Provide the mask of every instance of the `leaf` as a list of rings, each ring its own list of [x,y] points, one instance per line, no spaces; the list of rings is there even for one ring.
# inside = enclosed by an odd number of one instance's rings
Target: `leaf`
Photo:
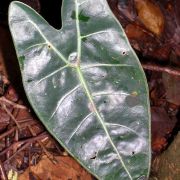
[[[24,87],[28,98],[34,110],[47,129],[66,150],[91,173],[99,179],[108,179],[113,180],[126,179],[136,179],[148,176],[151,156],[150,147],[150,119],[148,93],[146,79],[137,57],[131,47],[122,28],[110,10],[106,0],[100,0],[95,2],[94,0],[71,0],[63,1],[62,14],[62,18],[63,26],[61,30],[57,30],[52,27],[39,15],[31,8],[19,2],[14,2],[10,5],[9,14],[9,24],[16,50],[22,74]]]
[[[160,36],[162,33],[164,29],[164,26],[165,22],[163,12],[162,14],[160,7],[156,4],[155,4],[148,0],[135,0],[135,4],[138,14],[138,16],[141,21],[149,31],[153,32],[155,35]]]
[[[93,180],[91,175],[88,173],[71,158],[72,157],[66,156],[57,156],[56,159],[58,163],[54,164],[46,155],[42,156],[41,160],[37,165],[33,166],[31,166],[30,170],[28,169],[22,174],[18,176],[18,180],[31,180],[29,177],[34,175],[34,179],[32,177],[32,180],[41,180],[45,179],[48,180],[48,179],[55,180],[66,180],[70,179],[75,180]],[[47,172],[47,168],[48,166],[48,170]]]

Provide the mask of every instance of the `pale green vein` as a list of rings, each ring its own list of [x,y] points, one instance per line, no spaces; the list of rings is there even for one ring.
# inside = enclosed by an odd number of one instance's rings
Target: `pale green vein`
[[[58,73],[68,67],[70,66],[68,65],[66,65],[62,67],[47,75],[36,82],[35,85],[36,86],[43,81],[52,76],[56,74],[57,73]]]
[[[30,46],[23,51],[26,51],[30,49],[33,48],[44,45],[48,45],[48,43],[46,42],[42,43],[35,44],[31,46]]]
[[[134,67],[132,65],[124,64],[89,64],[91,65],[83,66],[82,65],[81,70],[92,68],[97,67]]]
[[[79,78],[80,81],[82,86],[83,86],[85,92],[92,106],[94,114],[95,113],[97,117],[97,118],[101,124],[112,146],[115,152],[116,152],[121,164],[123,167],[128,176],[129,176],[130,180],[134,180],[133,179],[128,170],[118,150],[114,144],[112,139],[109,134],[108,130],[99,112],[98,111],[93,99],[93,98],[88,87],[81,71],[80,64],[80,63],[78,63],[76,68]],[[77,0],[75,0],[75,6],[76,16],[76,20],[77,36],[78,36],[77,40],[78,62],[79,62],[80,62],[81,54],[81,36],[79,20],[79,9]]]
[[[85,35],[81,36],[81,39],[85,38],[96,35],[105,33],[109,33],[111,31],[97,31],[99,32],[92,33]]]
[[[74,67],[77,71],[77,75],[81,84],[75,87],[64,95],[57,103],[55,109],[53,109],[53,112],[49,120],[55,115],[60,107],[63,103],[64,100],[74,93],[78,88],[82,86],[92,108],[91,107],[92,112],[84,118],[87,119],[87,116],[90,116],[90,114],[95,114],[97,119],[100,123],[104,129],[106,136],[110,142],[114,151],[117,155],[120,162],[121,168],[123,167],[125,172],[126,172],[130,179],[131,180],[133,179],[124,162],[122,157],[120,153],[116,147],[111,136],[110,135],[109,130],[109,126],[117,126],[124,128],[128,128],[128,130],[133,132],[135,131],[123,125],[111,123],[106,123],[104,119],[101,115],[94,101],[94,96],[112,95],[120,95],[116,93],[112,94],[113,93],[107,94],[110,92],[95,93],[93,94],[89,88],[85,78],[84,78],[82,70],[90,68],[99,67],[131,67],[129,66],[133,67],[134,66],[123,64],[93,64],[81,67],[80,68],[81,53],[82,49],[81,48],[82,43],[82,39],[88,37],[102,33],[108,33],[108,31],[101,31],[81,36],[81,32],[79,18],[79,6],[83,5],[84,3],[89,1],[84,1],[78,4],[78,0],[74,0],[75,4],[76,27],[77,29],[77,54],[78,52],[77,60],[77,64],[74,65]],[[45,41],[44,45],[45,44],[49,45],[49,46],[66,65],[66,66],[63,67],[53,72],[45,77],[44,77],[37,82],[38,84],[44,80],[50,77],[59,72],[65,68],[69,66],[69,67],[73,68],[73,65],[69,63],[68,61],[62,52],[57,49],[50,41],[45,36],[43,31],[39,28],[37,24],[31,20],[29,22],[35,27]],[[84,122],[82,122],[76,127],[75,132],[71,133],[70,139],[74,136],[82,124]],[[32,47],[34,46],[27,48],[27,50],[30,48],[34,48]],[[38,46],[38,44],[37,43],[34,47]],[[123,95],[130,95],[128,94],[120,94]],[[117,22],[119,25],[121,29],[119,22]],[[114,17],[113,13],[112,16]],[[81,120],[84,121],[85,123],[85,120]],[[106,0],[105,3],[107,3]]]
[[[78,66],[77,70],[79,77],[80,80],[87,96],[92,106],[92,110],[93,110],[97,117],[97,118],[101,124],[110,142],[110,143],[117,154],[118,157],[123,167],[131,180],[133,180],[133,179],[130,174],[124,163],[124,162],[118,150],[114,144],[111,137],[110,136],[107,128],[104,122],[104,121],[101,116],[97,109],[93,99],[87,85],[82,73],[79,67]]]
[[[92,111],[91,113],[90,113],[84,118],[83,119],[81,122],[72,133],[66,142],[68,144],[72,138],[77,132],[79,129],[83,124],[90,116],[94,114]]]
[[[80,6],[81,6],[87,2],[88,1],[84,1],[80,3],[77,4]]]
[[[71,90],[67,93],[61,98],[56,106],[56,107],[54,111],[49,119],[50,121],[52,119],[58,110],[60,106],[67,97],[68,97],[77,90],[80,86],[80,84],[78,85]]]
[[[76,10],[75,8],[76,16],[76,22],[77,36],[77,43],[78,57],[77,56],[78,65],[80,63],[81,55],[81,33],[79,23],[79,6],[77,0],[75,0],[75,6]]]
[[[139,133],[138,133],[134,130],[124,125],[112,123],[104,123],[108,126],[112,126],[125,128],[130,131],[137,135],[138,136],[142,137],[143,138],[145,137],[140,136]]]
[[[55,48],[57,47],[53,47],[55,46],[47,39],[43,33],[38,27],[32,20],[29,20],[30,23],[35,27],[42,37],[47,43],[50,47],[51,48],[55,51],[55,52],[60,58],[61,59],[67,64],[69,64],[69,62],[68,61],[60,51]]]
[[[129,93],[119,92],[99,92],[97,93],[92,93],[93,98],[94,97],[99,96],[117,96],[121,95],[126,96],[131,95]]]

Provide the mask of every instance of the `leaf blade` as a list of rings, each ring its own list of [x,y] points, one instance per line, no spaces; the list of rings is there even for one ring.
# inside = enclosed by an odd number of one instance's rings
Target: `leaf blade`
[[[60,31],[55,30],[47,25],[43,27],[44,21],[40,18],[40,23],[35,24],[36,29],[41,27],[43,31],[39,31],[45,41],[51,47],[36,47],[36,42],[32,45],[23,40],[22,41],[25,46],[19,48],[13,25],[12,16],[10,12],[10,26],[19,59],[22,55],[26,58],[21,62],[24,68],[22,68],[23,81],[26,93],[33,107],[43,123],[56,139],[91,172],[97,177],[103,179],[113,178],[116,179],[135,179],[143,175],[148,176],[148,172],[150,159],[150,146],[148,130],[149,128],[148,120],[150,119],[147,89],[144,75],[137,59],[128,43],[123,31],[112,15],[105,0],[98,1],[96,5],[99,7],[95,14],[98,21],[103,20],[95,29],[88,28],[97,22],[92,14],[94,6],[92,0],[84,1],[83,2],[75,0],[62,3],[67,17],[63,17],[64,21],[68,22]],[[39,17],[34,11],[21,3],[15,3],[25,13],[25,17],[31,18],[35,16]],[[70,48],[62,48],[66,41],[72,42]],[[67,10],[75,11],[76,18],[70,19],[71,15]],[[144,167],[140,167],[139,162],[133,158],[139,157]],[[84,131],[84,127],[90,133],[91,137]],[[137,155],[131,155],[135,148]],[[134,119],[142,125],[135,124]],[[37,62],[39,62],[39,67],[35,67]],[[137,131],[141,132],[139,136],[135,132]],[[88,7],[89,11],[82,11]],[[138,150],[138,143],[142,146]],[[34,68],[33,73],[29,67]],[[79,16],[89,17],[84,19]],[[16,21],[22,22],[17,17]],[[23,30],[22,35],[27,34]],[[26,48],[27,53],[22,52]],[[89,155],[87,149],[91,149]],[[24,25],[22,28],[30,26]],[[76,31],[76,35],[71,35]],[[54,40],[54,36],[59,40]],[[53,89],[53,95],[50,93]],[[110,166],[105,164],[109,162]],[[107,27],[109,22],[110,28]],[[76,144],[71,141],[75,140]],[[82,14],[85,12],[90,14]],[[51,37],[49,41],[47,37]],[[110,92],[109,96],[106,92]],[[114,167],[118,167],[116,171]],[[105,21],[106,17],[109,20]],[[132,58],[137,60],[132,61]],[[120,108],[115,107],[120,105]],[[38,60],[44,58],[45,60]],[[133,167],[135,163],[136,167]]]

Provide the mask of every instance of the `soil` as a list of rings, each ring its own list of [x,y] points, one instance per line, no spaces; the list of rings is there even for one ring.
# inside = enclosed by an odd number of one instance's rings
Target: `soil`
[[[174,169],[180,173],[180,166],[179,161],[175,162],[178,158],[177,146],[179,143],[180,115],[180,55],[180,14],[176,7],[180,7],[180,1],[176,0],[168,1],[170,0],[129,0],[125,1],[121,0],[108,0],[110,7],[123,26],[130,41],[132,46],[135,50],[145,70],[148,81],[151,106],[152,120],[152,152],[153,154],[151,179],[166,180],[178,180],[180,177],[178,173],[174,173]],[[0,179],[5,180],[18,176],[19,180],[31,179],[40,180],[45,178],[55,180],[57,179],[68,180],[87,180],[96,179],[87,172],[72,158],[67,153],[48,133],[38,119],[30,107],[27,100],[22,86],[20,73],[13,45],[7,23],[7,8],[11,0],[3,0],[0,3]],[[48,3],[42,0],[24,0],[22,1],[30,5],[43,15],[53,27],[60,28],[61,24],[59,13],[60,6],[59,1],[55,0]],[[170,173],[161,173],[165,171]],[[151,19],[157,19],[152,21]]]

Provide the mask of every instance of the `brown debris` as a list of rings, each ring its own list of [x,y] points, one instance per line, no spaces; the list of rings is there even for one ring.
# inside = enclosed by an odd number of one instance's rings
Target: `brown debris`
[[[8,180],[8,178],[3,165],[1,161],[0,162],[0,179],[4,180]]]
[[[142,67],[146,70],[149,70],[159,72],[165,72],[171,75],[176,76],[180,76],[180,69],[178,68],[174,68],[165,66],[161,66],[156,64],[151,64],[153,63],[149,64],[151,63],[142,63]],[[175,78],[177,77],[172,77]]]
[[[151,108],[151,112],[152,120],[151,125],[152,123],[152,149],[155,155],[161,152],[167,148],[169,144],[169,139],[173,137],[174,133],[173,132],[177,125],[178,120],[176,116],[179,110],[179,106],[175,105],[170,102],[167,101],[167,93],[164,82],[162,78],[162,74],[160,73],[152,73],[151,71],[151,75],[147,75],[149,76],[149,88],[150,92]]]
[[[162,180],[179,180],[180,174],[180,159],[179,161],[180,153],[179,149],[180,143],[180,133],[178,133],[174,140],[168,149],[165,151],[160,155],[153,159],[152,164],[152,171],[151,175],[150,180],[157,180],[155,179]]]
[[[153,33],[158,36],[160,36],[164,29],[164,17],[161,11],[161,10],[157,4],[150,2],[152,1],[146,0],[135,0],[135,7],[136,7],[139,20],[143,23],[146,28]]]
[[[131,44],[135,50],[139,51],[144,57],[149,57],[155,61],[164,62],[168,64],[172,63],[172,64],[180,66],[180,60],[179,62],[180,54],[180,20],[179,11],[178,7],[180,7],[180,1],[174,0],[170,1],[158,0],[159,1],[153,0],[108,0],[110,6],[113,12],[121,23],[125,30],[129,39]],[[135,34],[132,32],[135,31]]]
[[[170,119],[167,113],[164,108],[154,107],[151,108],[152,124],[152,149],[154,153],[159,153],[167,147],[168,143],[168,138],[172,135],[171,133],[175,126],[177,121],[175,120],[177,119]]]
[[[0,116],[2,121],[6,122],[2,128],[0,136],[1,143],[0,148],[0,167],[1,179],[6,179],[8,173],[12,168],[19,173],[23,173],[27,169],[34,169],[33,165],[37,165],[41,167],[44,164],[43,168],[49,167],[55,174],[54,169],[57,169],[56,176],[58,173],[58,177],[64,178],[68,174],[64,174],[64,171],[71,173],[67,176],[75,178],[78,177],[86,177],[87,179],[91,179],[91,176],[84,170],[78,164],[75,160],[68,156],[63,156],[63,152],[62,148],[57,145],[55,141],[50,137],[43,127],[29,111],[25,105],[22,105],[22,101],[16,98],[12,98],[11,99],[9,95],[7,100],[3,95],[0,99],[0,111],[2,111],[1,115],[4,114],[4,116]],[[12,93],[6,92],[4,94],[11,94],[11,97],[19,97],[13,94],[17,92],[11,87],[6,89]],[[43,172],[44,169],[40,172],[36,171],[33,173],[43,178],[46,171]],[[77,166],[78,167],[77,171],[72,169]],[[25,174],[20,177],[26,177],[26,172]],[[60,174],[59,171],[62,167],[62,171]],[[32,171],[28,176],[33,175]],[[42,160],[48,158],[45,162]],[[54,175],[50,174],[52,177]],[[10,101],[9,99],[14,100]],[[51,166],[53,169],[50,168]],[[44,163],[49,163],[45,164]]]
[[[16,78],[21,75],[18,72],[13,80],[10,78],[15,85],[16,89],[13,86],[7,79],[7,77],[11,77],[11,74],[17,72],[18,68],[14,71],[13,68],[9,75],[9,70],[5,70],[7,66],[4,59],[10,59],[14,58],[15,61],[17,61],[12,54],[15,52],[11,52],[7,57],[6,51],[4,48],[11,49],[9,45],[6,44],[4,39],[0,39],[0,54],[2,54],[0,61],[0,94],[1,92],[0,101],[0,165],[0,179],[6,179],[8,172],[12,169],[20,174],[24,172],[27,169],[31,169],[31,166],[37,165],[41,161],[42,157],[47,157],[50,162],[48,163],[56,164],[56,169],[62,168],[64,163],[57,164],[58,162],[57,158],[61,157],[61,162],[65,158],[67,159],[64,155],[64,149],[52,138],[51,138],[32,111],[31,112],[26,104],[23,100],[24,96],[23,91],[19,91],[21,87],[17,84],[21,83]],[[68,165],[67,171],[72,167],[78,165],[78,172],[74,175],[91,177],[87,172],[80,167],[76,161],[72,160],[74,162]],[[5,38],[7,38],[7,31],[3,29],[1,35],[6,34]],[[69,163],[72,158],[68,156]],[[64,173],[62,171],[60,175],[61,177]],[[34,176],[31,172],[29,176]],[[2,47],[2,44],[5,44],[4,47]],[[0,30],[1,32],[1,25]]]
[[[19,180],[23,180],[27,179],[31,176],[37,177],[38,180],[44,180],[46,176],[46,179],[59,180],[65,180],[69,179],[76,180],[92,180],[92,179],[91,175],[86,173],[86,171],[81,168],[81,166],[76,163],[74,159],[70,158],[69,156],[65,157],[60,157],[62,156],[56,157],[59,164],[55,165],[45,156],[43,156],[40,162],[35,166],[33,166],[26,170],[25,173],[20,176],[19,175]],[[48,170],[47,168],[48,166]]]

